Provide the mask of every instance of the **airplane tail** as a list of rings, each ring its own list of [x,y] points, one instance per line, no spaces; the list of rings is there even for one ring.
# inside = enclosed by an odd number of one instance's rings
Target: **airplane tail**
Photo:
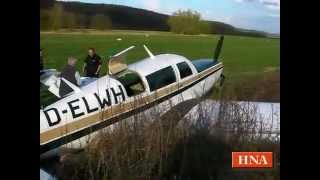
[[[220,38],[216,47],[214,54],[214,58],[213,59],[214,61],[218,61],[219,55],[220,57],[221,49],[223,44],[224,38],[223,34],[221,37],[220,35]]]

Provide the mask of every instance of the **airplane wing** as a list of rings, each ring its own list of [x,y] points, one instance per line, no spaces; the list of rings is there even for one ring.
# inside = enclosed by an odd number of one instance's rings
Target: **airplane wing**
[[[91,83],[92,82],[96,81],[98,78],[86,77],[80,77],[79,80],[80,88],[81,88]]]
[[[73,89],[73,92],[68,95],[75,93],[80,92],[82,87],[83,87],[97,80],[98,78],[85,77],[81,77],[79,73],[77,71],[76,74],[76,78],[79,85],[79,87],[76,86],[67,80],[63,78],[59,77],[60,73],[54,69],[50,69],[46,70],[40,71],[40,82],[46,86],[47,88],[48,86],[48,91],[57,97],[60,98],[59,92],[60,84],[61,80],[65,82],[69,87]]]
[[[59,72],[54,69],[49,69],[41,71],[40,72],[40,82],[46,86],[47,86],[49,91],[56,96],[60,98],[59,94],[59,90],[60,82],[58,75],[59,77],[60,72]]]

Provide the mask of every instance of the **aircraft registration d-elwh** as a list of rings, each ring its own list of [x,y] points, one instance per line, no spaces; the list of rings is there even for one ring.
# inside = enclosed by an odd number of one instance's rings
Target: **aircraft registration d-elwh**
[[[80,86],[75,85],[63,78],[59,78],[59,74],[55,69],[50,69],[40,72],[40,82],[46,86],[51,93],[55,95],[58,100],[50,104],[40,108],[40,157],[55,151],[58,147],[74,143],[76,147],[79,141],[83,147],[86,136],[95,134],[100,130],[119,121],[130,117],[136,114],[144,111],[152,107],[157,106],[164,112],[169,110],[167,104],[177,105],[187,100],[198,98],[210,91],[216,82],[223,78],[223,63],[218,61],[224,38],[222,35],[218,42],[213,58],[206,59],[190,60],[182,56],[174,54],[167,54],[153,55],[149,49],[145,46],[144,47],[149,57],[129,65],[125,64],[125,56],[134,46],[128,48],[110,58],[108,65],[109,70],[108,75],[95,79],[86,77],[81,77],[77,74]],[[74,91],[63,97],[59,97],[59,85],[62,80]]]

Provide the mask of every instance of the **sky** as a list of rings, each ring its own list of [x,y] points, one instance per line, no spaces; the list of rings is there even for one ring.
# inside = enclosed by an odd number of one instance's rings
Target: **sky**
[[[230,24],[236,27],[248,29],[259,30],[265,31],[271,33],[280,33],[280,0],[61,0],[64,1],[78,1],[82,2],[93,3],[116,4],[145,9],[151,10],[157,12],[167,14],[169,15],[176,11],[180,9],[185,10],[189,9],[194,10],[200,13],[203,19],[208,20],[218,21]]]

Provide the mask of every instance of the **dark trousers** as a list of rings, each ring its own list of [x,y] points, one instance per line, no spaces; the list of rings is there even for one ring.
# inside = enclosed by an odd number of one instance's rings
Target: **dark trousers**
[[[99,73],[98,75],[90,73],[86,73],[86,77],[99,78]]]

